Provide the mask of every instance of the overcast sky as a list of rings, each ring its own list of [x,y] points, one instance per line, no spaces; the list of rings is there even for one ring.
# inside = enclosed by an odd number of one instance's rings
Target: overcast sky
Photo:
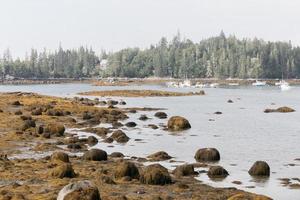
[[[282,40],[287,41],[291,40],[293,44],[300,45],[300,0],[295,0],[0,0],[0,52],[9,47],[15,56],[24,56],[26,51],[29,52],[32,47],[41,50],[45,47],[51,50],[56,49],[61,41],[63,48],[75,48],[81,45],[92,46],[97,52],[102,49],[111,50],[116,50],[127,47],[147,47],[151,44],[157,42],[163,35],[171,39],[179,29],[183,36],[197,42],[204,38],[216,35],[223,29],[226,34],[235,34],[238,38],[248,37],[252,38],[256,36],[268,40]]]

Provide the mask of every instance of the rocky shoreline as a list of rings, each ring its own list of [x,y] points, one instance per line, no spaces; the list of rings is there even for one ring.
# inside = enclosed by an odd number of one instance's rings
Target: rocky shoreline
[[[208,170],[208,176],[226,176],[226,170],[221,167],[211,166],[209,162],[219,160],[220,156],[216,150],[209,148],[198,150],[195,155],[196,162],[179,166],[172,172],[160,165],[155,163],[156,161],[172,159],[167,153],[161,151],[150,155],[146,158],[128,157],[120,152],[115,152],[109,155],[101,149],[92,149],[97,142],[116,142],[125,144],[130,138],[119,127],[135,127],[135,122],[122,122],[128,118],[128,113],[136,113],[140,110],[146,110],[151,108],[121,108],[117,105],[123,105],[127,103],[112,100],[102,101],[98,99],[78,98],[60,98],[40,95],[32,93],[16,93],[0,93],[0,150],[1,154],[0,161],[0,199],[66,200],[70,199],[109,200],[120,199],[129,200],[146,199],[150,200],[193,199],[228,199],[232,200],[247,199],[271,199],[264,196],[250,193],[233,188],[216,188],[203,184],[194,178],[198,173],[196,168],[206,166]],[[167,131],[179,131],[188,129],[192,126],[187,119],[177,116],[170,117],[168,121],[163,128]],[[90,136],[84,139],[68,132],[69,128],[77,128],[98,136],[103,139],[99,141],[96,137]],[[168,119],[167,114],[161,111],[156,111],[155,118]],[[112,128],[96,127],[101,123],[109,123]],[[144,161],[153,162],[153,164],[145,165]],[[141,116],[141,120],[146,120],[147,116]],[[33,156],[26,157],[29,152]],[[160,125],[153,124],[157,129]],[[254,165],[253,173],[257,172]]]

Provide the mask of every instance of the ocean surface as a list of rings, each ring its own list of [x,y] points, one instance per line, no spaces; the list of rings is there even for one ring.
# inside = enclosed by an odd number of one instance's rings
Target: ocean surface
[[[127,105],[122,107],[144,107],[165,108],[168,116],[181,115],[190,121],[192,128],[186,131],[176,134],[172,134],[161,129],[153,130],[147,127],[148,124],[166,124],[168,119],[156,119],[152,111],[140,111],[135,114],[129,114],[129,121],[135,121],[138,125],[134,128],[124,128],[124,132],[132,139],[125,145],[115,143],[111,144],[102,143],[100,138],[96,147],[105,150],[109,153],[119,151],[128,156],[138,156],[143,157],[161,150],[165,151],[179,162],[171,163],[167,161],[160,163],[171,169],[183,163],[195,163],[194,155],[198,148],[212,147],[217,148],[221,155],[221,160],[216,164],[222,166],[231,174],[226,178],[220,181],[210,180],[205,173],[199,174],[198,179],[210,185],[217,187],[236,187],[240,189],[270,196],[276,199],[300,199],[300,189],[292,189],[281,185],[279,178],[300,178],[300,161],[295,161],[300,155],[300,87],[294,87],[288,91],[282,91],[277,87],[268,86],[259,88],[250,86],[246,87],[233,86],[220,88],[205,88],[206,95],[202,96],[128,98],[116,97],[112,99],[127,101]],[[94,86],[87,84],[57,84],[53,85],[0,85],[0,92],[10,92],[14,91],[31,92],[54,96],[67,97],[77,96],[78,92],[97,90],[132,89],[149,89],[187,92],[201,90],[190,88],[168,88],[162,85],[120,86],[104,87]],[[271,171],[270,178],[257,180],[251,177],[247,172],[256,160],[264,160],[270,165]],[[263,113],[265,108],[276,108],[281,106],[288,106],[294,108],[297,112],[289,113]],[[152,119],[145,121],[137,120],[141,114],[145,114]],[[90,134],[78,130],[69,130],[77,133],[82,136],[86,136]],[[235,185],[231,181],[241,181],[242,185]],[[219,115],[213,113],[220,110],[223,114]],[[230,98],[234,103],[226,103]],[[296,180],[292,180],[293,183],[300,183]],[[105,123],[99,126],[107,126]]]

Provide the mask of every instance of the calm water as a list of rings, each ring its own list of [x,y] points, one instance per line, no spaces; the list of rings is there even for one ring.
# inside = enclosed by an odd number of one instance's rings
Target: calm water
[[[227,88],[205,89],[207,96],[180,97],[116,98],[114,99],[123,99],[127,102],[126,106],[155,107],[165,108],[169,116],[176,115],[185,116],[190,122],[193,128],[177,135],[172,135],[162,130],[153,130],[144,126],[151,123],[158,124],[168,121],[154,118],[154,112],[140,112],[130,115],[129,121],[135,121],[139,125],[135,128],[123,130],[131,139],[125,146],[113,143],[114,147],[108,147],[112,144],[100,143],[96,146],[103,149],[110,153],[118,150],[128,156],[139,156],[143,157],[160,150],[166,151],[178,161],[195,162],[193,156],[197,149],[207,147],[215,147],[221,152],[221,160],[218,164],[227,169],[230,175],[222,181],[216,182],[212,181],[204,174],[199,175],[199,179],[211,185],[221,187],[235,187],[249,191],[268,195],[276,199],[300,199],[300,190],[281,186],[278,178],[300,178],[300,161],[295,161],[296,158],[300,158],[300,150],[299,146],[300,138],[300,87],[294,87],[291,91],[282,92],[276,87],[255,88],[251,87],[239,87],[235,88]],[[197,91],[197,89],[173,89],[162,86],[103,87],[97,87],[86,84],[61,84],[59,85],[37,85],[15,86],[0,86],[0,91],[19,91],[34,92],[57,96],[73,96],[78,92],[94,90],[115,89],[154,89],[178,91]],[[271,175],[269,179],[257,181],[252,179],[247,172],[253,163],[258,160],[264,160],[268,162],[271,168]],[[266,114],[262,112],[266,108],[275,108],[281,106],[290,106],[298,111],[291,113],[274,113]],[[144,122],[137,120],[140,114],[146,114],[153,119]],[[173,168],[176,163],[162,162],[166,167]],[[241,181],[243,185],[235,185],[230,182],[237,180]],[[223,115],[214,115],[214,111],[222,111]],[[232,99],[234,103],[228,104],[227,99]],[[142,139],[141,143],[134,141],[134,139]],[[288,166],[288,164],[295,164],[295,166]],[[81,134],[87,135],[89,134],[77,132]],[[247,188],[252,185],[255,188]]]

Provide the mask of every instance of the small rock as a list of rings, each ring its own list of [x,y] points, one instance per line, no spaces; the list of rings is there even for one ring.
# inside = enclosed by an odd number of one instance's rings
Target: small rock
[[[100,149],[92,149],[90,150],[85,153],[84,152],[83,159],[85,160],[98,161],[102,161],[107,160],[107,153],[104,151]]]
[[[167,114],[164,112],[156,112],[154,116],[160,119],[166,119],[167,118]]]

